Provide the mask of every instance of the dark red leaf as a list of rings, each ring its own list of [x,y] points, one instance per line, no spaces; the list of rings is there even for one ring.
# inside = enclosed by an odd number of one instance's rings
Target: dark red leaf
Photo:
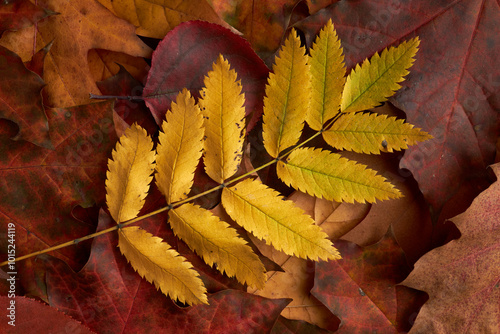
[[[41,91],[44,85],[43,80],[36,74],[27,69],[19,56],[0,45],[0,118],[8,119],[16,123],[19,127],[19,132],[14,139],[17,140],[21,139],[29,141],[42,147],[51,148],[53,147],[49,136],[47,119],[42,102]]]
[[[5,30],[12,30],[14,31],[31,26],[40,20],[48,16],[57,14],[51,11],[33,4],[28,0],[13,0],[9,1],[3,1],[0,5],[0,37]]]
[[[188,88],[196,97],[203,86],[204,76],[210,71],[219,54],[223,55],[237,72],[242,84],[246,100],[247,132],[253,127],[262,113],[264,88],[267,80],[268,69],[252,49],[245,39],[218,25],[200,21],[193,21],[181,24],[167,34],[165,38],[161,41],[153,55],[151,67],[144,90],[143,95],[147,105],[151,110],[157,124],[161,124],[171,103],[183,88]]]
[[[56,307],[72,317],[80,321],[98,333],[139,333],[150,332],[173,333],[263,333],[270,332],[283,308],[288,304],[289,300],[281,299],[273,300],[249,294],[243,291],[233,290],[220,291],[209,296],[209,305],[201,305],[184,308],[180,308],[148,282],[140,278],[117,249],[116,233],[109,233],[95,239],[92,248],[92,252],[88,262],[79,273],[74,273],[63,261],[47,256],[42,257],[47,266],[47,285],[51,306]],[[112,223],[107,214],[101,213],[99,229],[103,229]],[[156,231],[162,225],[156,225]]]
[[[316,265],[315,283],[311,293],[328,307],[330,311],[339,317],[341,321],[339,333],[361,333],[368,332],[397,333],[399,328],[396,322],[398,305],[397,304],[396,284],[402,281],[410,271],[403,253],[392,237],[385,237],[381,242],[363,249],[353,243],[342,241],[336,241],[335,245],[342,255],[342,259],[337,261],[321,262]]]
[[[280,313],[289,301],[285,299],[268,299],[236,290],[225,290],[209,296],[209,305],[194,306],[184,309],[180,309],[160,293],[149,287],[145,288],[141,286],[135,303],[130,313],[131,315],[124,332],[139,333],[146,330],[168,333],[229,333],[269,333]]]
[[[333,332],[318,327],[309,323],[305,321],[299,320],[291,320],[284,317],[280,316],[276,322],[272,330],[271,334],[324,334],[331,333]]]
[[[1,232],[5,232],[7,222],[15,223],[16,245],[16,255],[21,256],[67,241],[95,232],[95,226],[72,218],[72,211],[75,206],[89,207],[97,203],[102,204],[104,197],[104,186],[107,167],[107,160],[117,140],[113,125],[112,102],[105,102],[65,109],[49,109],[49,120],[51,135],[55,150],[44,149],[27,142],[9,140],[5,125],[0,130],[0,208]],[[68,247],[55,253],[72,266],[82,266],[87,259],[88,253],[82,247]],[[34,284],[35,280],[31,273],[32,261],[25,261],[17,268],[23,272],[19,275],[20,281],[29,290],[27,286]]]
[[[411,329],[414,324],[416,317],[422,306],[428,299],[427,293],[401,285],[397,285],[396,288],[397,301],[398,305],[397,311],[396,322],[398,325],[398,330],[401,332],[407,332]]]
[[[5,333],[71,333],[90,334],[94,333],[77,321],[54,308],[35,300],[24,297],[18,296],[14,298],[9,298],[6,296],[0,296],[0,308],[5,312],[0,323],[0,332]],[[10,302],[14,302],[13,306]]]
[[[407,121],[433,134],[434,139],[411,147],[402,159],[401,167],[407,168],[413,173],[426,199],[438,211],[458,189],[466,179],[484,179],[485,167],[493,162],[496,142],[500,128],[498,97],[500,86],[500,59],[497,55],[500,48],[500,13],[498,2],[493,0],[477,1],[402,1],[383,0],[379,1],[341,1],[310,17],[297,25],[305,32],[309,45],[318,30],[331,18],[338,32],[346,54],[346,63],[349,68],[388,46],[419,35],[421,41],[420,49],[403,89],[390,101],[407,113]]]

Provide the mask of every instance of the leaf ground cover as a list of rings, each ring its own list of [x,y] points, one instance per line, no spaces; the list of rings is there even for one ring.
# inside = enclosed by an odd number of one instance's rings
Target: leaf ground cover
[[[381,331],[388,332],[498,331],[498,280],[497,193],[499,116],[498,29],[498,6],[492,1],[451,2],[295,1],[266,2],[256,1],[165,1],[161,5],[138,1],[87,1],[76,4],[61,0],[32,2],[19,0],[0,5],[0,174],[0,248],[10,250],[13,225],[17,257],[66,242],[72,246],[15,263],[18,327],[26,326],[27,311],[39,318],[39,329],[69,327],[85,331],[121,333],[146,329],[159,331],[276,333]],[[113,102],[90,103],[89,93],[121,96]],[[7,305],[12,287],[2,279],[0,303]],[[152,52],[137,35],[162,39]],[[164,210],[126,227],[133,218]],[[87,241],[84,236],[108,229],[113,230]],[[463,296],[475,296],[472,308]],[[0,329],[11,330],[3,318]],[[8,279],[8,265],[0,273]]]

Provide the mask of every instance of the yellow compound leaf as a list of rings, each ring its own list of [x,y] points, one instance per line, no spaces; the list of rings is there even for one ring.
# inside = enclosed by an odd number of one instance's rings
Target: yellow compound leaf
[[[371,57],[369,62],[367,58],[360,67],[359,63],[352,71],[348,77],[345,85],[342,97],[341,108],[341,112],[353,112],[360,111],[372,108],[378,105],[396,92],[401,87],[398,83],[403,81],[405,76],[409,74],[408,70],[412,65],[414,61],[414,57],[418,50],[419,40],[417,36],[416,38],[403,42],[397,47],[392,47],[388,49],[384,49],[381,55],[377,53]]]
[[[235,71],[230,69],[230,65],[221,54],[213,66],[213,70],[209,72],[204,81],[205,87],[200,91],[201,98],[199,102],[205,119],[204,123],[206,140],[204,145],[205,149],[204,158],[206,172],[214,181],[222,183],[227,179],[235,174],[240,164],[242,156],[243,135],[245,111],[243,105],[245,101],[243,92],[241,93],[242,87]]]
[[[192,0],[188,1],[170,0],[97,0],[103,5],[115,14],[115,15],[128,21],[137,27],[136,33],[139,35],[152,38],[161,39],[171,30],[178,25],[183,22],[195,20],[202,20],[226,26],[225,22],[220,19],[211,6],[206,0]]]
[[[285,42],[276,59],[265,90],[263,124],[263,136],[264,146],[268,153],[274,158],[278,157],[280,152],[296,144],[300,137],[311,100],[311,76],[309,66],[307,63],[308,57],[305,53],[305,48],[300,46],[300,40],[295,30],[292,30]]]
[[[342,115],[330,128],[322,133],[323,137],[328,144],[337,149],[344,149],[360,153],[377,154],[381,152],[389,152],[398,151],[402,149],[407,149],[409,145],[413,145],[420,141],[424,141],[432,138],[432,136],[408,123],[404,123],[404,120],[398,119],[385,115],[381,115],[366,113],[348,113]]]
[[[226,222],[222,221],[216,216],[209,211],[195,205],[188,203],[169,211],[170,223],[175,234],[185,241],[188,246],[203,258],[206,263],[211,266],[215,263],[219,271],[224,272],[230,277],[236,276],[238,281],[260,289],[263,288],[266,280],[265,270],[264,266],[258,257],[247,244],[245,240],[239,237],[235,229],[231,228]]]
[[[134,123],[131,127],[127,129],[112,152],[112,159],[108,159],[108,170],[106,174],[106,200],[109,211],[114,220],[118,223],[132,219],[137,217],[144,204],[145,198],[149,190],[149,185],[152,179],[151,175],[154,169],[154,162],[156,154],[153,150],[153,143],[151,139],[147,134],[146,130]]]
[[[135,270],[150,283],[154,283],[157,289],[159,288],[166,295],[174,300],[177,299],[182,303],[191,304],[208,304],[205,287],[197,272],[190,263],[169,245],[160,238],[155,236],[136,226],[119,229],[119,240],[118,245],[121,252],[127,259]]]
[[[162,131],[159,135],[159,144],[157,148],[157,167],[156,182],[159,189],[165,196],[168,204],[186,198],[192,186],[195,171],[202,153],[204,132],[203,127],[203,117],[199,108],[195,103],[195,100],[186,88],[177,97],[176,102],[171,103],[171,111],[167,111],[166,120],[162,125]]]
[[[336,115],[340,109],[341,96],[345,81],[345,76],[346,70],[344,66],[344,59],[340,42],[335,31],[331,20],[330,19],[320,32],[315,42],[310,50],[310,64],[312,76],[312,94],[311,105],[306,120],[310,127],[315,130],[319,131],[327,121]]]
[[[339,202],[345,201],[351,203],[355,201],[362,203],[368,202],[373,203],[376,199],[383,200],[391,198],[398,198],[402,196],[400,192],[382,176],[376,174],[374,170],[369,169],[362,165],[325,150],[309,148],[300,148],[293,151],[286,159],[286,163],[279,161],[277,167],[277,173],[279,178],[292,187],[313,196]]]
[[[264,240],[275,248],[287,254],[314,260],[323,259],[321,260],[339,259],[340,255],[320,227],[314,224],[314,220],[301,209],[295,206],[293,202],[286,200],[277,192],[256,180],[247,179],[231,187],[224,188],[222,194],[222,203],[228,214],[239,224],[258,238]]]

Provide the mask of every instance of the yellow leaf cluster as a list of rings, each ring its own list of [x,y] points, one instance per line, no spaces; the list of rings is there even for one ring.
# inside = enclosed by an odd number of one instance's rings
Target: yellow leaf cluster
[[[179,301],[191,304],[207,303],[206,290],[197,273],[188,262],[160,238],[156,237],[135,226],[120,229],[118,246],[127,259],[141,276],[152,282],[166,294]],[[134,124],[124,133],[112,154],[112,158],[108,162],[108,168],[106,184],[106,199],[109,211],[114,220],[119,223],[136,218],[144,203],[152,177],[156,155],[153,150],[153,142],[144,129]]]
[[[320,132],[328,143],[335,148],[352,150],[357,152],[376,153],[404,149],[413,144],[431,138],[428,134],[392,117],[355,113],[376,106],[395,93],[412,64],[419,45],[418,37],[398,46],[384,50],[381,55],[375,54],[370,60],[355,68],[346,79],[341,46],[330,20],[321,31],[311,49],[309,58],[304,58],[298,38],[292,30],[277,59],[267,86],[263,122],[264,146],[270,155],[279,160],[277,167],[278,177],[288,185],[315,196],[331,200],[363,203],[400,197],[401,193],[376,172],[328,151],[298,148],[279,157],[284,150],[296,144],[302,132],[302,120],[296,112],[300,109],[310,127]],[[297,95],[290,93],[289,87],[300,87],[301,103],[294,100]],[[299,67],[304,73],[295,72]],[[287,119],[294,116],[293,121]]]
[[[196,169],[202,154],[206,173],[220,185],[211,191],[222,189],[221,204],[229,216],[247,231],[286,254],[314,260],[339,260],[340,255],[326,235],[304,211],[258,180],[249,177],[254,171],[235,177],[242,161],[245,121],[245,97],[236,73],[221,54],[207,75],[197,103],[186,88],[180,92],[163,122],[156,154],[153,148],[153,142],[141,127],[134,125],[121,137],[109,161],[106,185],[108,208],[114,220],[122,226],[131,223],[141,210],[155,169],[156,184],[168,202],[169,223],[174,233],[209,265],[247,285],[262,289],[266,281],[265,268],[258,256],[235,229],[208,210],[188,202],[206,193],[189,198]],[[354,69],[347,78],[340,42],[330,21],[320,32],[308,56],[296,32],[292,30],[279,53],[265,91],[262,137],[265,149],[277,164],[277,176],[286,184],[311,195],[329,200],[364,203],[401,197],[401,193],[383,177],[365,166],[326,150],[297,146],[305,121],[325,139],[334,148],[369,153],[406,149],[410,145],[431,138],[428,134],[394,117],[358,112],[377,105],[395,92],[412,64],[420,41],[416,38],[378,54]],[[119,230],[119,248],[139,274],[172,298],[190,304],[207,303],[206,290],[198,274],[189,262],[162,240],[137,227],[126,227]],[[125,1],[116,1],[128,6],[133,5]]]

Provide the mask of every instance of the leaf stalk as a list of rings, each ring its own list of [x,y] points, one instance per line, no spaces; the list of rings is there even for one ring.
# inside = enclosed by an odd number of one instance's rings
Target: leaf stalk
[[[54,251],[73,245],[78,244],[79,242],[94,238],[130,225],[142,220],[146,219],[163,212],[182,205],[221,189],[222,187],[230,185],[250,176],[254,173],[268,167],[287,156],[297,148],[301,147],[321,134],[323,131],[319,131],[287,152],[278,157],[246,173],[208,190],[185,199],[171,204],[146,214],[121,223],[119,225],[72,240],[65,243],[54,246],[22,256],[15,258],[14,262],[18,262],[33,257]],[[91,94],[91,99],[93,95],[96,98],[121,98],[116,96],[110,97]],[[9,264],[9,261],[0,262],[0,267],[2,267]],[[122,95],[121,99],[134,98],[133,96],[126,97]],[[328,123],[332,123],[338,118],[337,116]]]

